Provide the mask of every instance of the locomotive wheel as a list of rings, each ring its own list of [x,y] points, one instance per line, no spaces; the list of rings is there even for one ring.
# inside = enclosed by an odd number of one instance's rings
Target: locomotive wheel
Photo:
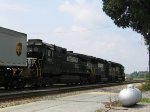
[[[16,88],[20,89],[25,87],[25,81],[20,79],[17,81]]]
[[[8,90],[9,86],[8,88],[8,85],[6,85],[4,86],[5,90]]]
[[[50,80],[48,79],[50,78],[43,78],[42,81],[42,87],[50,86],[54,83]]]

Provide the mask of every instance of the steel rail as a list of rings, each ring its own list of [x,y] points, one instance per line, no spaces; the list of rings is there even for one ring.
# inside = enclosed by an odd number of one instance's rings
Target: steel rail
[[[68,87],[60,87],[52,88],[40,89],[24,90],[14,91],[10,92],[12,91],[6,92],[8,91],[0,93],[0,102],[18,99],[21,98],[27,98],[34,97],[38,96],[51,95],[57,94],[70,92],[75,91],[87,90],[99,88],[108,87],[122,85],[134,83],[141,83],[145,81],[124,81],[126,82],[118,83],[113,83],[101,84],[85,85],[72,86]]]

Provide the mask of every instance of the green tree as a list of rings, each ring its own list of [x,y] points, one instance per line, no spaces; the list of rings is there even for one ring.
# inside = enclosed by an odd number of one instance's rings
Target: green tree
[[[103,2],[103,10],[107,15],[111,17],[111,18],[118,27],[126,28],[129,27],[133,29],[135,31],[139,33],[144,36],[145,42],[146,44],[150,46],[150,4],[150,0],[102,0]],[[149,65],[150,63],[150,54],[149,56]],[[149,55],[150,53],[150,47],[149,48]],[[149,66],[149,72],[150,70],[150,64]]]
[[[142,34],[144,38],[147,45],[150,45],[150,0],[103,0],[103,10],[107,15],[111,17],[111,18],[118,27],[120,27],[124,28],[129,27],[133,29],[135,31]]]

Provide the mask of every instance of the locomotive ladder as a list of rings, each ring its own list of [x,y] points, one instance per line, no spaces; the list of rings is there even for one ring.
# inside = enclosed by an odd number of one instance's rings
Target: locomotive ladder
[[[41,65],[40,61],[42,61],[38,59],[35,61],[35,65],[37,73],[37,77],[41,77]]]
[[[40,61],[41,61],[43,60],[35,59],[30,59],[30,63],[28,67],[31,67],[32,71],[35,71],[35,76],[37,77],[41,77],[41,65]]]

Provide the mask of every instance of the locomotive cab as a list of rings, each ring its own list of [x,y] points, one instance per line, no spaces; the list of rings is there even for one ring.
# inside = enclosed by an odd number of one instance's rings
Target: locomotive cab
[[[41,59],[42,57],[42,40],[28,40],[27,51],[27,57],[30,58],[36,58]]]
[[[43,54],[42,49],[43,43],[42,45],[42,40],[38,39],[29,39],[27,45],[27,59],[28,71],[28,75],[29,75],[33,77],[40,77],[41,75],[41,62]]]

